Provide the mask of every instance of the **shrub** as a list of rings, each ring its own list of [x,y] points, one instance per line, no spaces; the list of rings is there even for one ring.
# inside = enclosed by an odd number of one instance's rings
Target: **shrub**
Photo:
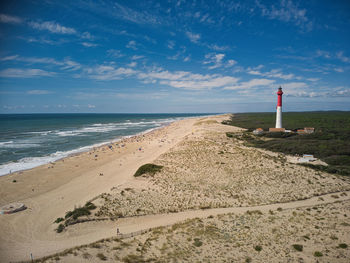
[[[303,245],[297,244],[293,244],[293,248],[298,251],[303,251]]]
[[[85,206],[88,210],[92,210],[96,209],[96,205],[92,204],[94,203],[88,202],[85,204]]]
[[[226,132],[226,136],[230,138],[234,137],[232,133],[228,132]]]
[[[56,230],[57,233],[61,233],[64,229],[66,227],[62,224],[59,224],[59,225]]]
[[[348,246],[347,244],[343,243],[342,243],[337,246],[340,248],[346,249]]]
[[[315,251],[314,254],[315,257],[322,257],[323,255],[324,254],[318,251]]]
[[[193,242],[194,246],[198,247],[202,246],[203,243],[200,239],[196,238],[194,240],[194,244]]]
[[[61,217],[60,217],[58,218],[53,222],[55,223],[59,223],[65,220]]]
[[[146,262],[140,254],[140,256],[138,255],[130,254],[128,255],[122,259],[123,262],[128,263],[139,263]]]
[[[255,250],[259,252],[263,249],[262,248],[260,245],[258,245],[254,247]]]
[[[101,260],[105,261],[106,259],[107,261],[107,258],[104,254],[100,253],[99,252],[96,256]]]
[[[88,208],[84,207],[79,207],[81,208],[77,208],[73,211],[72,215],[73,219],[76,219],[81,216],[90,215],[91,213]]]
[[[144,174],[149,174],[153,176],[156,173],[160,171],[163,167],[164,166],[161,166],[153,164],[146,164],[139,167],[139,168],[134,175],[134,177],[138,177]]]
[[[65,218],[67,219],[68,218],[72,216],[73,214],[73,212],[71,211],[67,211],[69,212],[66,212]]]

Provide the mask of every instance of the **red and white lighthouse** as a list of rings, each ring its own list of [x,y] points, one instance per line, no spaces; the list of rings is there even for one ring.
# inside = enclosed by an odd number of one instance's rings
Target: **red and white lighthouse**
[[[277,93],[278,97],[276,111],[276,124],[275,128],[282,128],[282,93],[283,95],[282,89],[280,86]]]

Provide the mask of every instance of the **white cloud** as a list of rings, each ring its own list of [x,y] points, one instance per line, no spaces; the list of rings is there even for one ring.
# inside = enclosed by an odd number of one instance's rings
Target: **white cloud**
[[[8,56],[0,58],[0,61],[11,61],[15,60],[20,56],[16,55],[11,55],[13,56]]]
[[[69,70],[73,71],[77,70],[81,68],[81,64],[77,62],[73,61],[68,58],[66,58],[63,63],[63,67],[61,69],[65,70]]]
[[[268,86],[276,82],[274,81],[276,80],[264,79],[251,79],[251,80],[244,82],[242,82],[237,85],[232,86],[223,88],[226,90],[235,90],[248,89],[253,87],[264,86]]]
[[[134,75],[137,73],[134,69],[121,67],[117,68],[113,66],[109,65],[101,65],[94,68],[90,68],[84,69],[85,73],[87,74],[89,78],[93,79],[106,81],[113,80],[117,80],[122,79],[126,77]]]
[[[78,62],[73,61],[69,58],[65,58],[64,61],[58,61],[52,58],[42,57],[44,58],[30,57],[22,57],[18,55],[12,55],[14,56],[9,56],[1,58],[0,57],[0,61],[14,61],[25,62],[31,64],[48,64],[52,66],[63,66],[60,68],[64,70],[68,69],[73,70],[77,70],[82,67],[81,66]]]
[[[30,90],[26,93],[32,95],[43,95],[50,94],[53,92],[46,90]]]
[[[91,40],[95,39],[94,38],[89,32],[85,32],[81,34],[81,38]]]
[[[212,65],[207,68],[211,69],[214,69],[222,66],[222,60],[224,59],[225,55],[226,54],[211,54],[213,53],[205,55],[205,59],[207,59],[202,63],[205,64],[210,64]]]
[[[50,33],[65,34],[75,34],[77,33],[75,29],[73,28],[63,26],[57,23],[50,21],[40,22],[33,22],[33,21],[28,23],[32,28],[40,30],[46,30],[52,32]]]
[[[20,17],[3,14],[0,14],[0,22],[5,23],[14,24],[18,24],[22,23],[22,19]]]
[[[227,61],[227,63],[226,67],[230,67],[236,64],[237,62],[234,60],[231,59]]]
[[[335,71],[341,73],[345,72],[344,71],[344,69],[339,67],[335,67],[334,70]]]
[[[286,92],[286,96],[295,97],[307,97],[311,98],[320,97],[328,97],[326,98],[333,97],[350,97],[350,89],[345,87],[338,87],[334,88],[326,87],[322,87],[321,90],[322,91],[302,90],[298,89],[292,90],[287,93]]]
[[[136,63],[135,61],[130,63],[126,66],[131,67],[136,67],[137,65],[137,61]]]
[[[138,73],[138,78],[150,81],[157,80],[160,84],[182,89],[195,90],[211,89],[216,88],[228,86],[235,84],[239,79],[234,77],[228,76],[224,76],[216,74],[206,75],[199,74],[195,74],[190,72],[182,71],[170,72],[166,70],[158,69],[159,70],[152,71],[145,73]]]
[[[136,60],[144,58],[144,56],[141,56],[135,55],[131,57],[132,60]]]
[[[344,55],[343,53],[345,52],[341,51],[339,52],[337,52],[336,57],[342,61],[347,63],[350,62],[350,58],[345,56]]]
[[[59,45],[68,42],[68,40],[63,38],[55,40],[52,40],[46,37],[41,36],[40,38],[28,37],[19,37],[19,38],[24,40],[30,43],[37,43],[44,44],[55,45]]]
[[[13,68],[9,68],[0,71],[0,77],[11,78],[28,78],[44,76],[52,76],[56,74],[53,72],[49,72],[44,70],[38,69],[23,69]]]
[[[270,19],[276,19],[285,22],[290,22],[307,30],[311,30],[313,26],[312,22],[308,18],[306,15],[307,9],[299,9],[297,5],[290,0],[280,0],[279,6],[272,4],[271,7],[267,7],[258,1],[256,1],[256,5],[261,11],[261,15]]]
[[[171,40],[169,40],[167,46],[169,49],[174,49],[175,45],[175,42]]]
[[[207,46],[209,47],[207,48],[209,48],[216,51],[225,51],[230,49],[230,47],[226,46],[220,46],[215,44],[211,44]]]
[[[108,11],[112,10],[112,14],[114,17],[138,24],[144,25],[145,24],[158,24],[160,23],[159,18],[156,17],[150,14],[145,11],[141,12],[135,10],[124,6],[118,3],[114,3],[114,6],[108,10]]]
[[[187,62],[191,60],[191,56],[190,55],[186,56],[183,60],[185,62]]]
[[[97,44],[89,42],[82,42],[81,44],[86,47],[94,47],[99,46]]]
[[[332,57],[331,56],[329,52],[321,50],[317,50],[316,53],[316,57],[323,57],[328,59]]]
[[[308,81],[315,82],[319,80],[319,78],[307,78]]]
[[[186,34],[190,41],[194,43],[198,43],[201,37],[200,34],[197,34],[187,31]]]
[[[130,40],[126,46],[128,48],[135,50],[137,50],[137,45],[136,41],[132,40],[131,41]]]
[[[122,54],[120,50],[110,49],[108,50],[107,51],[107,55],[111,57],[118,58],[122,57],[125,55],[123,54]]]
[[[247,74],[262,76],[270,78],[276,78],[288,80],[293,79],[300,79],[300,77],[298,77],[293,74],[283,74],[281,69],[274,69],[268,72],[261,72],[257,67],[252,69],[248,68]]]
[[[308,90],[309,87],[307,83],[303,82],[291,82],[289,83],[285,83],[281,85],[284,92],[285,96],[298,97],[315,97],[316,95],[316,93],[311,91],[312,90]]]
[[[287,83],[282,85],[283,89],[295,89],[306,88],[308,87],[307,83],[301,82],[290,82],[292,83]]]
[[[224,63],[225,54],[219,53],[220,54],[211,53],[204,56],[206,60],[202,63],[205,64],[203,65],[210,64],[208,68],[209,69],[213,69],[218,68],[223,66],[227,68],[227,67],[231,67],[237,63],[235,60],[231,59]]]

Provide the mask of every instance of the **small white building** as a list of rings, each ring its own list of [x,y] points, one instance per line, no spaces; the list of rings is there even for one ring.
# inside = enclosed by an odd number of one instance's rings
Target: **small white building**
[[[258,128],[254,130],[253,133],[253,134],[257,135],[265,133],[263,132],[265,131],[261,128]]]
[[[308,154],[304,154],[303,157],[299,158],[298,157],[298,162],[300,163],[304,163],[316,161],[317,159],[313,157],[315,156]]]

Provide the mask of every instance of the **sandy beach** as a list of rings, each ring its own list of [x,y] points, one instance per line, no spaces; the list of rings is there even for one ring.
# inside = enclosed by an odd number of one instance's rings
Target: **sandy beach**
[[[0,215],[0,262],[23,261],[30,260],[30,254],[36,259],[58,253],[62,254],[45,259],[55,263],[58,257],[61,262],[100,262],[103,254],[108,262],[141,262],[140,257],[168,262],[175,258],[186,258],[190,261],[219,262],[223,259],[244,262],[248,256],[253,260],[259,258],[269,262],[282,262],[278,259],[288,258],[293,262],[313,262],[315,251],[323,251],[324,257],[320,257],[320,262],[346,262],[350,255],[347,249],[337,248],[338,243],[350,244],[349,216],[350,182],[349,178],[323,173],[289,162],[289,157],[243,146],[240,142],[226,136],[226,132],[242,132],[241,128],[221,124],[229,115],[185,119],[148,133],[113,143],[112,147],[104,146],[29,170],[0,177],[0,206],[15,202],[24,203],[29,209],[9,215]],[[98,207],[86,218],[90,221],[67,226],[62,233],[57,233],[55,219],[65,216],[66,212],[83,205],[90,200]],[[132,177],[136,170],[145,163],[153,163],[164,167],[153,176]],[[121,240],[116,231],[117,226],[123,235],[143,230],[148,232]],[[303,243],[305,253],[293,254],[293,242]],[[263,246],[261,253],[254,249],[254,244]],[[126,261],[134,254],[134,261]],[[101,243],[100,239],[110,239]]]

